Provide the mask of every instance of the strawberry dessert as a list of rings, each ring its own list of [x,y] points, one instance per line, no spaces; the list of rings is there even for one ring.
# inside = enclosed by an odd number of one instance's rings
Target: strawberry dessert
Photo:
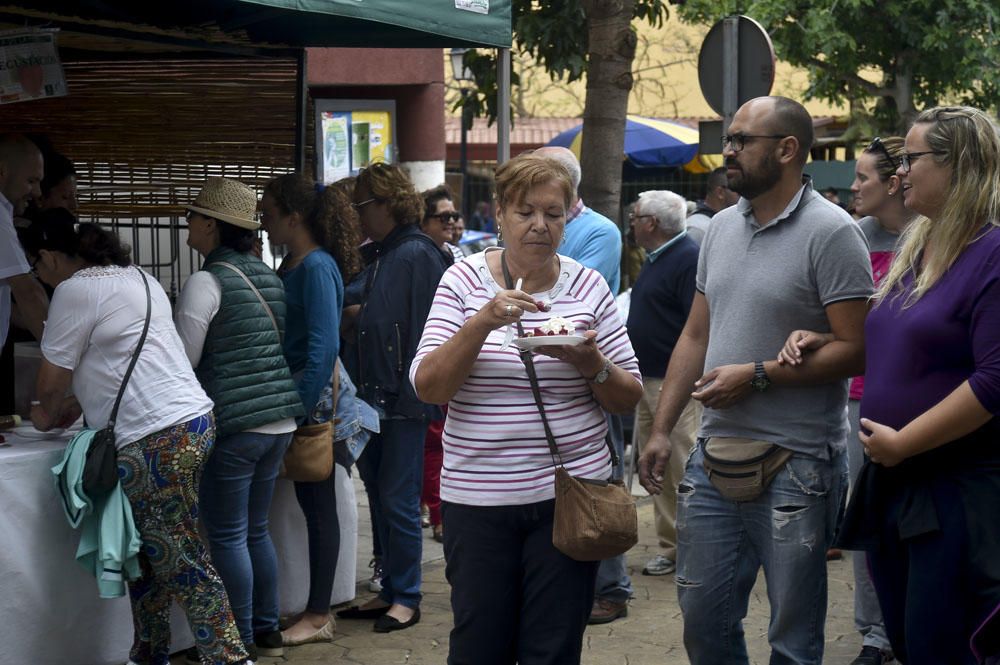
[[[575,327],[572,321],[559,316],[555,316],[533,330],[525,332],[525,337],[571,335],[574,333]]]

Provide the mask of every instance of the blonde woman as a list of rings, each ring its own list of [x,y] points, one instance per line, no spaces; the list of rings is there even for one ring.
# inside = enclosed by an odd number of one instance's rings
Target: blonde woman
[[[905,206],[919,216],[909,228],[888,274],[883,280],[865,326],[867,352],[865,387],[860,410],[861,440],[868,458],[861,470],[842,529],[842,545],[867,551],[892,650],[907,665],[990,662],[1000,654],[1000,424],[993,417],[1000,409],[1000,133],[994,120],[982,111],[967,107],[939,107],[921,113],[906,138],[898,169]]]

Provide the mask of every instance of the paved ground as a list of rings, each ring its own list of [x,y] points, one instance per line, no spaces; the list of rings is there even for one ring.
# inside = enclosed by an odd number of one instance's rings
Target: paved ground
[[[629,617],[606,625],[588,628],[585,639],[583,661],[584,665],[688,665],[681,638],[681,617],[677,602],[673,576],[645,577],[639,572],[654,549],[652,502],[640,499],[640,543],[627,555],[635,590]],[[411,629],[389,634],[374,634],[371,621],[342,621],[338,624],[336,638],[332,643],[287,649],[285,658],[261,658],[260,665],[331,663],[348,663],[368,665],[443,665],[446,661],[448,638],[451,622],[449,597],[440,545],[431,540],[429,530],[425,530],[423,617],[421,623]],[[860,640],[852,624],[852,578],[849,560],[829,563],[830,595],[826,637],[825,664],[846,665],[858,654]],[[754,590],[745,627],[752,664],[766,664],[769,658],[766,636],[768,605],[763,581],[759,580]],[[363,538],[359,545],[359,577],[366,576],[371,542]],[[359,509],[362,520],[359,533],[369,533],[367,506]],[[359,583],[359,598],[366,599],[370,596]]]

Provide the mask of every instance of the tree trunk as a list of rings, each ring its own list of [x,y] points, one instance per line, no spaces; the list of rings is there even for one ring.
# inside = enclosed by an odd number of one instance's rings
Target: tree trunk
[[[619,223],[621,182],[624,136],[629,95],[633,84],[631,69],[637,42],[636,33],[630,28],[636,0],[583,0],[583,5],[588,27],[589,57],[581,150],[582,181],[579,193],[587,205]]]
[[[912,67],[910,63],[910,53],[900,53],[896,59],[893,75],[892,97],[896,107],[897,115],[897,133],[904,137],[918,114],[914,104]]]

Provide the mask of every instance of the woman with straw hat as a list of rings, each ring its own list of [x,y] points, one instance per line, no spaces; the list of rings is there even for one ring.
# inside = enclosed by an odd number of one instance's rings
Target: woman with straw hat
[[[215,406],[217,437],[215,448],[205,466],[200,492],[201,512],[214,563],[225,584],[240,635],[252,658],[284,654],[279,625],[276,557],[268,526],[269,508],[281,462],[296,427],[296,418],[306,415],[281,348],[286,308],[282,280],[252,253],[259,223],[254,219],[258,198],[252,188],[229,178],[209,178],[193,203],[187,207],[188,245],[204,257],[203,268],[189,278],[179,298],[175,315],[177,328],[196,375]]]

